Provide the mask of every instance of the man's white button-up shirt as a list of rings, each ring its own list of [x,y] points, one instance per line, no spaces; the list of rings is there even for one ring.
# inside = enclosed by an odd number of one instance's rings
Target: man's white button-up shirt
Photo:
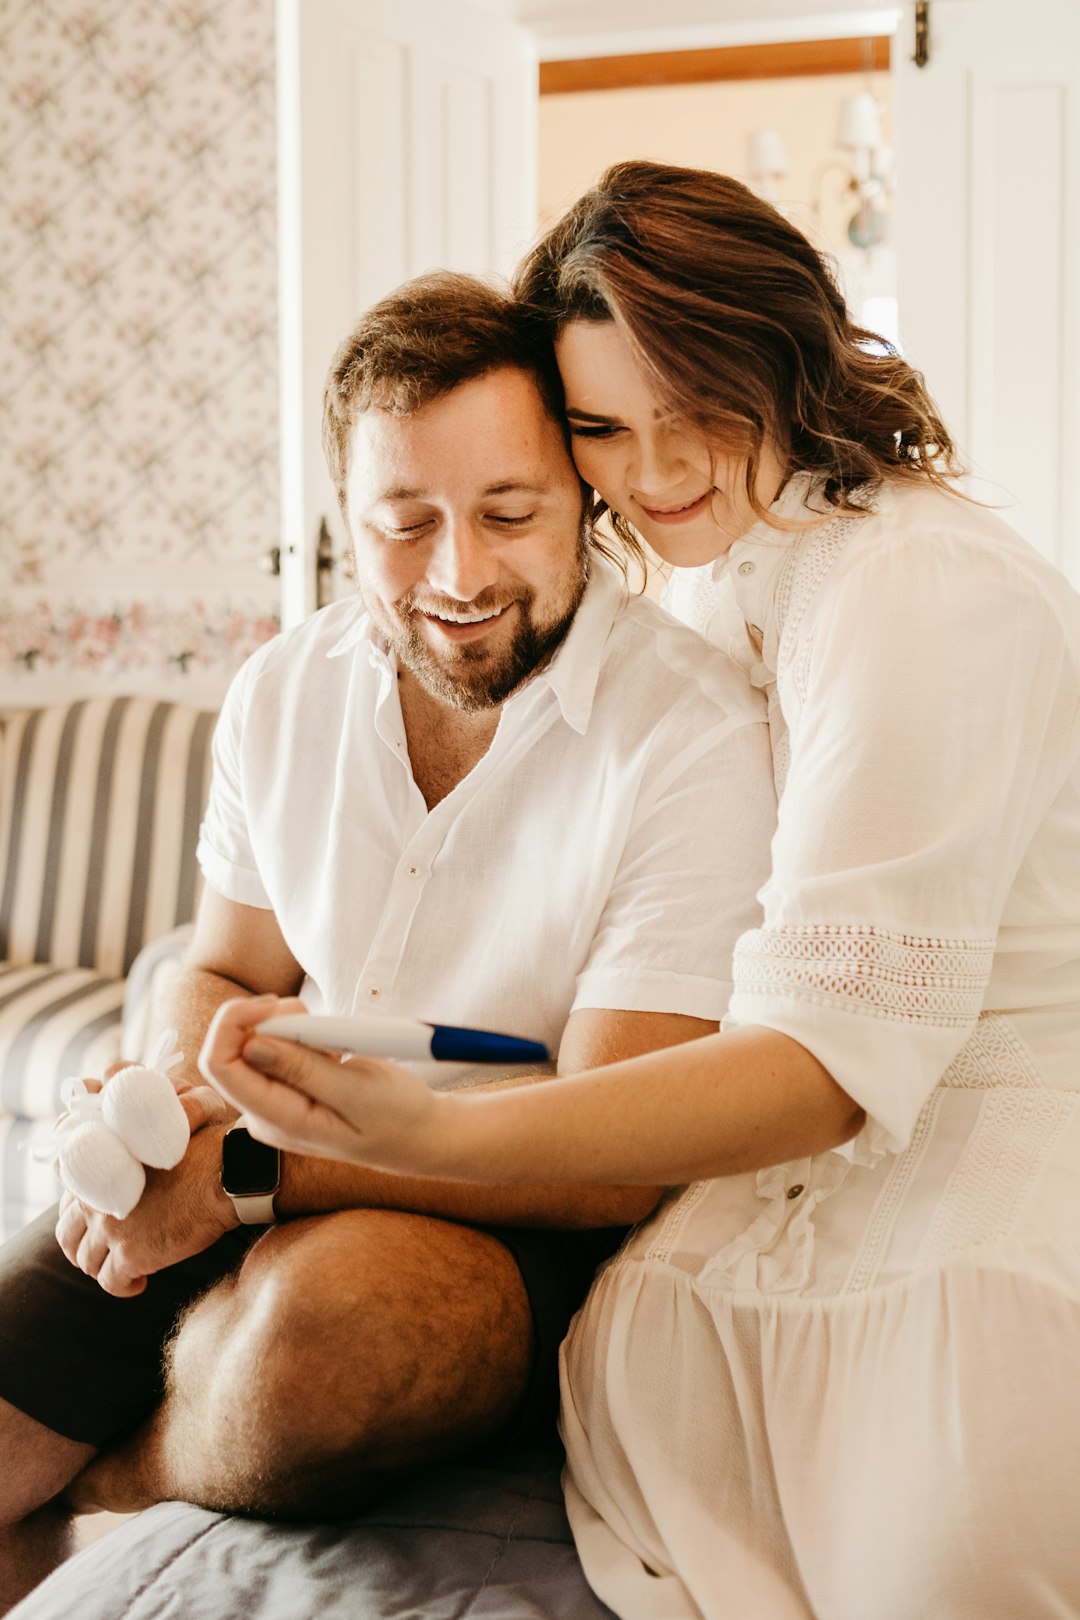
[[[334,605],[259,650],[238,674],[225,701],[215,741],[214,778],[198,854],[213,889],[238,903],[273,909],[289,948],[308,974],[308,1003],[336,1013],[384,1011],[448,1023],[505,1029],[557,1047],[569,1013],[579,1007],[668,1012],[719,1020],[727,1007],[734,940],[761,921],[755,894],[768,875],[775,802],[765,704],[739,667],[648,600],[629,596],[615,570],[594,560],[586,594],[565,641],[550,664],[505,703],[488,753],[430,813],[413,779],[397,690],[397,668],[357,600]],[[429,1066],[429,1076],[447,1084],[462,1072],[446,1064]]]

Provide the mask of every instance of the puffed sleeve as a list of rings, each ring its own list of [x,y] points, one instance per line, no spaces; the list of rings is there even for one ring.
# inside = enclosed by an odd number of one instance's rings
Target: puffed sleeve
[[[928,1095],[975,1027],[988,983],[1003,907],[1029,844],[1075,761],[1080,691],[1067,634],[1045,582],[1020,554],[945,530],[869,546],[838,565],[821,586],[781,664],[779,695],[790,728],[791,754],[768,882],[762,892],[764,924],[738,941],[729,1022],[774,1027],[809,1049],[869,1115],[862,1146],[899,1151],[907,1142]]]

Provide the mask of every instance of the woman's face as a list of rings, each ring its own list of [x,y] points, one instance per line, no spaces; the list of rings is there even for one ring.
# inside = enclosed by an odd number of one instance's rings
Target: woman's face
[[[555,345],[565,392],[574,459],[582,478],[638,531],[659,558],[676,566],[701,566],[720,556],[757,521],[745,485],[745,457],[708,443],[696,427],[672,415],[660,403],[615,322],[575,321],[565,326]],[[766,440],[760,459],[754,492],[765,507],[773,502],[783,483],[784,463],[775,446]]]

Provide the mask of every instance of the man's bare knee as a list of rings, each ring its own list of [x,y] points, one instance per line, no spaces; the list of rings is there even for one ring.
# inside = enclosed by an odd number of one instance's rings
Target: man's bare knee
[[[528,1302],[514,1260],[497,1241],[462,1226],[389,1212],[353,1211],[289,1224],[268,1235],[249,1255],[237,1276],[193,1307],[181,1325],[170,1355],[166,1414],[170,1439],[206,1477],[186,1482],[184,1494],[210,1505],[263,1513],[325,1512],[327,1499],[357,1507],[386,1482],[415,1466],[491,1438],[509,1418],[523,1390],[531,1359],[532,1327]]]

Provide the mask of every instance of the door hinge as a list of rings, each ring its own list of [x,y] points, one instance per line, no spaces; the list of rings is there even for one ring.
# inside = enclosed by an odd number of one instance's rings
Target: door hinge
[[[930,59],[930,26],[929,22],[930,0],[916,0],[914,15],[914,52],[913,61],[918,68],[926,67]]]
[[[334,593],[331,577],[336,565],[332,538],[326,518],[322,516],[318,532],[315,558],[316,576],[316,609],[322,608],[332,602]]]

